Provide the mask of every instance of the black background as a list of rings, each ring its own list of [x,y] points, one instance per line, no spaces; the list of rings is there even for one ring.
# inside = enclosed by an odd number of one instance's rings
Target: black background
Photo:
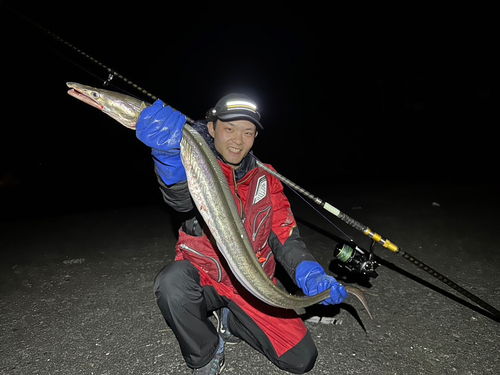
[[[306,5],[222,6],[187,4],[67,2],[4,1],[1,9],[3,74],[0,167],[2,210],[10,215],[37,215],[139,204],[158,199],[149,150],[136,139],[134,133],[106,116],[67,95],[66,81],[101,87],[109,72],[34,25],[33,21],[193,118],[202,118],[221,96],[233,91],[250,95],[259,103],[264,128],[253,147],[257,156],[306,188],[335,183],[362,185],[368,181],[395,184],[431,183],[444,184],[467,181],[488,184],[496,179],[499,78],[495,38],[499,33],[490,8],[463,9],[415,6],[375,8]],[[133,87],[115,78],[109,88],[144,97]]]

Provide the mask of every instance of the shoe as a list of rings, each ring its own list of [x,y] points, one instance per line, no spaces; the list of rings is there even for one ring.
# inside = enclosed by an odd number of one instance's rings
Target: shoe
[[[229,309],[225,307],[221,308],[212,312],[217,321],[217,331],[227,345],[233,345],[237,344],[242,341],[240,338],[232,334],[229,330],[227,321],[229,313]]]
[[[201,368],[193,370],[193,375],[217,375],[221,374],[225,366],[224,343],[223,339],[220,336],[220,343],[219,348],[214,357],[208,364]]]

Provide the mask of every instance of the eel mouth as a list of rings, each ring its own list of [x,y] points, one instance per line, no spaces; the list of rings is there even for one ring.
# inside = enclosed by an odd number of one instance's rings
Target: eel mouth
[[[92,98],[92,95],[97,95],[97,99],[99,96],[99,94],[95,92],[82,89],[78,87],[73,83],[69,82],[68,81],[67,86],[71,88],[67,93],[71,96],[95,108],[102,110],[104,109],[104,106],[102,105]]]

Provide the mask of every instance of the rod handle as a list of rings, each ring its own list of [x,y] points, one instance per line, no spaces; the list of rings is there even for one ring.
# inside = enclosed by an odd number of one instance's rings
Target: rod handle
[[[338,213],[337,217],[354,228],[360,231],[364,234],[372,239],[376,242],[381,244],[384,247],[395,253],[399,253],[399,247],[387,239],[378,234],[379,233],[374,232],[368,227],[364,225],[342,212]]]

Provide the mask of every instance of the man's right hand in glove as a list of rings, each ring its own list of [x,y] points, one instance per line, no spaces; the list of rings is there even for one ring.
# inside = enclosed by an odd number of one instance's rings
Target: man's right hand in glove
[[[152,148],[152,155],[158,171],[163,181],[168,185],[172,185],[187,180],[186,173],[181,161],[180,152],[180,144],[182,137],[182,130],[186,122],[186,117],[179,112],[172,109],[171,107],[165,106],[161,100],[157,100],[152,106],[145,109],[141,112],[136,127],[136,137],[148,146]]]

